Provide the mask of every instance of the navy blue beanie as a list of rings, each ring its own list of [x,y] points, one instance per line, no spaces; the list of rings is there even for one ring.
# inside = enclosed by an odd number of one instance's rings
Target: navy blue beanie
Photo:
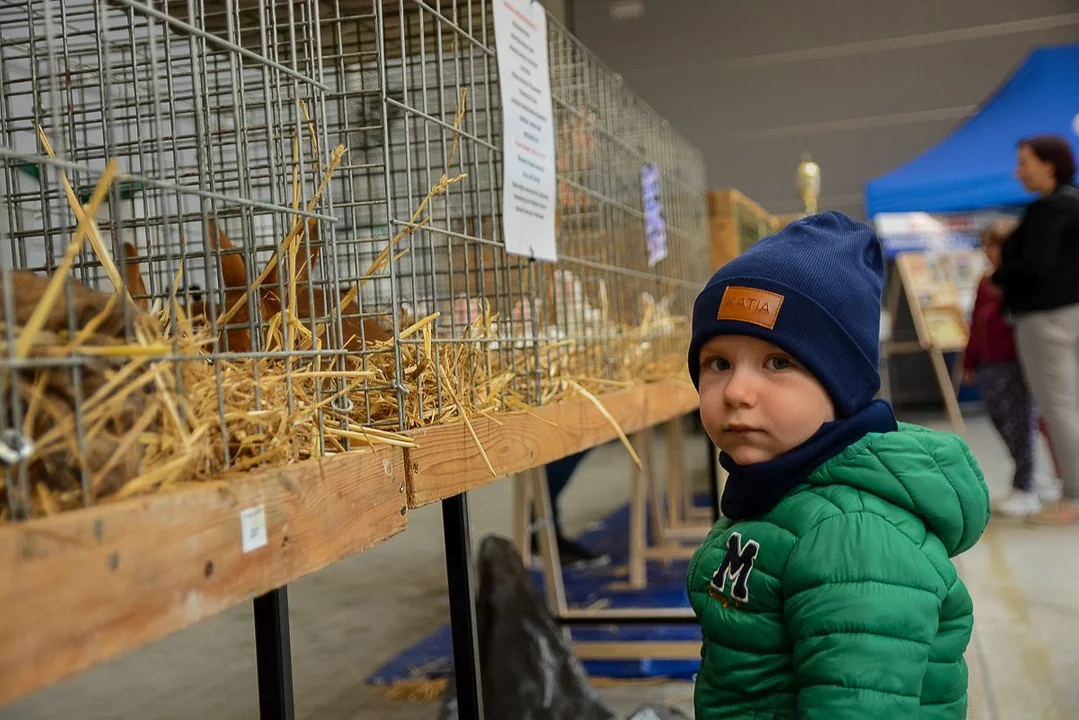
[[[789,352],[819,380],[831,396],[838,417],[848,417],[870,404],[879,389],[879,332],[883,275],[883,251],[874,229],[835,211],[799,219],[757,244],[718,270],[699,294],[694,305],[691,343],[688,356],[690,376],[699,388],[699,357],[702,346],[717,335],[743,335],[765,340]]]

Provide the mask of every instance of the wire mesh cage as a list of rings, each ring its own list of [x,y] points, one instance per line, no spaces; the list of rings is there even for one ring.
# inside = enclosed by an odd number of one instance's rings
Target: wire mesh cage
[[[3,434],[4,512],[18,518],[272,462],[295,460],[347,448],[352,424],[368,420],[351,398],[361,385],[394,387],[395,373],[380,377],[365,369],[364,343],[388,339],[389,329],[365,316],[340,283],[325,190],[342,151],[326,141],[324,84],[317,35],[295,32],[315,10],[302,3],[266,7],[255,30],[275,40],[254,51],[240,44],[237,30],[212,34],[196,6],[161,3],[35,0],[0,6],[0,160],[0,267],[0,323],[0,430]]]
[[[341,1],[321,6],[327,70],[338,90],[328,112],[328,125],[351,139],[351,159],[334,178],[342,189],[334,194],[338,244],[367,261],[390,248],[390,261],[366,288],[365,305],[394,307],[402,328],[438,313],[422,336],[396,337],[402,372],[398,427],[406,428],[455,418],[460,412],[489,412],[547,403],[563,394],[569,384],[605,389],[683,364],[685,316],[707,273],[703,165],[700,155],[563,28],[551,23],[548,36],[558,175],[558,263],[541,263],[506,251],[502,211],[502,108],[492,2]],[[649,255],[641,179],[649,171],[662,189],[667,241],[664,256]]]
[[[595,392],[682,371],[686,316],[708,270],[703,166],[700,155],[564,29],[551,23],[548,39],[558,173],[557,264],[507,253],[502,214],[502,109],[491,0],[31,0],[0,6],[0,324],[0,514],[15,520],[250,468],[291,462],[379,442],[409,446],[403,431],[449,420],[553,402],[572,389]],[[655,219],[642,187],[661,188],[664,247],[657,253],[647,237]]]

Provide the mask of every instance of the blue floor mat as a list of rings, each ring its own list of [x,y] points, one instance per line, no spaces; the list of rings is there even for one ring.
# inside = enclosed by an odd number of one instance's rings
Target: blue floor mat
[[[629,509],[627,504],[592,526],[578,538],[585,546],[610,553],[613,562],[607,567],[564,571],[564,582],[568,604],[572,607],[589,607],[600,601],[606,601],[605,608],[674,608],[689,607],[685,584],[688,561],[675,561],[669,564],[648,562],[648,587],[638,592],[617,587],[627,581]],[[401,680],[432,679],[447,676],[452,670],[452,643],[448,623],[416,643],[378,669],[366,679],[367,684],[388,685]],[[614,661],[587,661],[583,664],[590,676],[628,679],[665,677],[679,679],[692,679],[700,665],[699,660],[656,660],[644,658]],[[575,627],[571,634],[577,641],[701,641],[700,627],[696,625],[634,625],[622,627],[605,625],[585,628]],[[531,575],[542,590],[542,577],[538,570]]]

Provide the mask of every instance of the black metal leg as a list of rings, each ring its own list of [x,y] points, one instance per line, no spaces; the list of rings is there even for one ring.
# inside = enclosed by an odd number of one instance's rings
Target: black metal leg
[[[706,440],[709,456],[708,468],[709,478],[709,488],[713,523],[718,521],[721,515],[720,506],[719,470],[716,447],[712,443],[710,439],[706,436]]]
[[[254,615],[260,720],[293,720],[295,715],[287,593],[288,589],[284,586],[254,599]]]
[[[458,714],[459,720],[483,720],[484,716],[473,585],[473,577],[467,500],[465,493],[442,500],[442,507],[453,647]]]

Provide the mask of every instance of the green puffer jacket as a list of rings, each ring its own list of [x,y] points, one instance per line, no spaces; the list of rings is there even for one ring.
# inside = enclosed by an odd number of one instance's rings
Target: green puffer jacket
[[[990,518],[988,490],[977,462],[960,438],[901,423],[898,431],[867,436],[821,466],[764,517],[739,522],[719,521],[692,559],[688,573],[689,598],[703,630],[702,664],[695,685],[696,720],[893,720],[962,720],[966,717],[967,669],[963,657],[973,627],[972,601],[950,558],[974,546]]]

